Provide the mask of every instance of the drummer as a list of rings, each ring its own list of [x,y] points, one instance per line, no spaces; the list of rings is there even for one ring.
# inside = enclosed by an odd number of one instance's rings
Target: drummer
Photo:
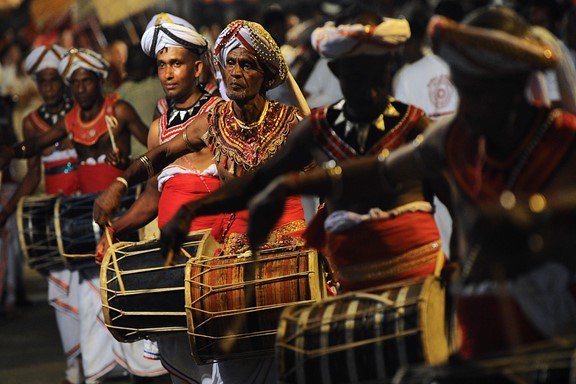
[[[573,344],[576,333],[576,265],[574,257],[574,216],[573,203],[566,212],[546,212],[546,195],[551,201],[573,195],[575,186],[574,169],[576,162],[576,74],[561,45],[551,33],[539,27],[531,27],[511,9],[503,7],[481,9],[468,16],[462,24],[440,17],[432,20],[428,30],[438,54],[447,61],[460,96],[460,102],[456,117],[434,127],[421,139],[392,153],[389,157],[380,156],[348,164],[336,170],[315,172],[303,177],[293,174],[280,180],[255,201],[251,214],[256,228],[268,218],[275,206],[281,207],[283,195],[310,192],[336,193],[347,198],[361,199],[366,195],[389,193],[406,181],[442,175],[450,188],[453,201],[461,271],[454,293],[462,338],[459,353],[463,359],[474,359],[506,353],[528,346],[554,346],[554,340]],[[551,108],[539,83],[532,82],[537,71],[554,69],[557,73],[565,110]],[[531,222],[544,221],[545,231],[534,231]],[[529,200],[530,208],[516,213],[522,200]],[[527,85],[537,97],[537,104],[527,98]]]
[[[98,53],[85,49],[70,49],[58,64],[58,72],[62,78],[70,87],[75,102],[71,110],[55,123],[47,132],[24,141],[11,148],[3,148],[0,157],[0,165],[14,157],[27,158],[37,155],[42,149],[70,136],[78,157],[79,164],[77,170],[80,193],[89,193],[103,190],[120,174],[128,162],[127,156],[130,152],[130,135],[134,134],[141,142],[145,143],[147,129],[131,105],[119,99],[117,95],[104,95],[102,85],[108,73],[109,64]],[[93,268],[84,268],[80,270],[78,297],[80,324],[80,347],[85,380],[92,383],[107,374],[116,374],[116,370],[128,370],[134,375],[154,376],[166,373],[159,362],[146,361],[142,356],[143,342],[127,345],[123,345],[115,340],[104,325],[99,290],[99,271],[95,263]]]
[[[301,120],[301,113],[297,108],[266,100],[264,96],[267,90],[274,88],[287,79],[288,69],[279,48],[270,35],[261,25],[251,21],[235,20],[222,31],[217,40],[214,49],[217,62],[222,72],[227,95],[230,100],[215,107],[213,112],[201,114],[183,130],[182,134],[150,151],[132,164],[124,174],[124,180],[115,182],[97,199],[94,209],[95,221],[103,224],[107,223],[126,189],[126,184],[131,185],[153,176],[166,165],[188,152],[198,152],[207,146],[217,164],[220,179],[225,181],[238,176],[266,162],[285,142],[292,129]],[[226,361],[218,366],[225,383],[276,382],[276,369],[273,357],[261,359],[246,359]],[[247,211],[227,214],[213,232],[215,239],[224,244],[225,254],[244,252],[249,249],[246,235]],[[305,226],[304,215],[300,198],[296,197],[287,203],[285,215],[273,232],[272,244],[301,244],[297,237]],[[181,240],[187,235],[191,220],[186,219],[182,222]]]
[[[320,164],[327,162],[334,164],[346,160],[390,151],[420,134],[430,124],[422,109],[396,101],[388,95],[391,68],[394,58],[411,34],[407,20],[380,18],[370,8],[358,2],[346,11],[344,22],[337,26],[331,23],[315,30],[312,36],[313,45],[320,55],[330,59],[329,66],[339,80],[345,98],[325,107],[317,108],[299,125],[282,150],[248,178],[225,187],[209,197],[182,207],[178,219],[193,217],[205,212],[213,212],[215,205],[232,201],[236,207],[245,206],[249,197],[264,188],[269,181],[283,172],[301,170],[313,160]],[[433,217],[433,208],[423,191],[423,182],[405,183],[403,189],[397,193],[354,201],[330,197],[311,223],[306,236],[309,244],[322,251],[330,261],[343,290],[348,291],[361,289],[438,272],[444,263],[438,228]],[[170,244],[181,235],[181,224],[175,220],[162,230],[162,237]]]
[[[56,45],[45,45],[33,49],[25,60],[25,69],[34,79],[43,102],[41,106],[23,118],[23,134],[25,139],[31,139],[47,131],[72,108],[72,101],[67,93],[66,87],[57,69],[60,61],[66,52],[63,47]],[[59,194],[70,195],[77,192],[79,187],[76,169],[78,165],[77,156],[72,144],[68,138],[64,138],[36,156],[29,158],[27,164],[27,172],[9,201],[3,205],[0,215],[0,227],[4,226],[8,217],[15,212],[19,201],[22,197],[32,195],[40,184],[42,177],[42,169],[44,169],[44,178],[45,192],[52,195]],[[65,378],[69,383],[78,384],[83,382],[80,351],[80,332],[77,297],[78,278],[77,271],[73,271],[63,266],[48,270],[48,300],[55,310],[56,319],[66,360]]]
[[[164,88],[169,103],[165,112],[151,124],[148,135],[148,149],[152,149],[179,136],[184,128],[197,118],[199,114],[212,110],[222,99],[207,92],[198,82],[199,76],[205,72],[204,63],[209,53],[207,39],[196,31],[194,27],[184,19],[168,13],[161,13],[153,16],[141,40],[142,49],[148,55],[156,58],[158,65],[158,76]],[[146,188],[133,205],[117,220],[111,224],[113,234],[119,235],[142,227],[158,215],[158,226],[162,227],[171,217],[181,204],[201,197],[217,189],[220,185],[217,168],[207,147],[198,152],[184,155],[162,170],[159,176],[149,179]],[[159,336],[155,354],[154,344],[150,343],[146,353],[147,358],[160,358],[164,367],[170,372],[174,384],[183,380],[187,382],[201,382],[204,375],[210,376],[213,368],[209,365],[197,366],[191,354],[188,335],[185,332]],[[211,216],[192,221],[189,230],[194,231],[212,228],[219,216]],[[104,235],[97,249],[97,259],[101,260],[108,246],[107,239]],[[171,85],[175,83],[180,84],[177,88]]]

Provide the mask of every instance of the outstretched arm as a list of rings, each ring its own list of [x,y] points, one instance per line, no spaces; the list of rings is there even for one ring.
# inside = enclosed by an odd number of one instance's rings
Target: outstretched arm
[[[3,227],[8,218],[17,208],[18,201],[23,197],[32,194],[38,185],[41,179],[41,163],[40,156],[39,155],[28,158],[27,167],[27,172],[15,191],[6,204],[4,204],[0,213],[0,228]],[[23,133],[26,140],[37,136],[36,132],[29,118],[25,118],[23,122]]]
[[[129,186],[135,185],[143,182],[153,177],[165,167],[177,159],[185,154],[198,151],[205,147],[202,137],[208,128],[207,115],[205,114],[200,116],[181,133],[171,140],[157,147],[150,150],[144,155],[132,162],[121,178],[117,178],[96,200],[94,206],[94,220],[101,225],[106,225],[110,220],[120,205],[122,197]]]
[[[267,186],[276,176],[290,172],[304,169],[312,160],[310,147],[313,141],[307,120],[303,120],[294,130],[282,149],[265,163],[252,172],[248,172],[240,177],[231,179],[214,192],[201,199],[193,201],[181,207],[171,221],[164,226],[161,232],[161,240],[165,249],[176,250],[187,235],[190,222],[195,217],[228,212],[235,212],[247,208],[249,200]]]
[[[26,139],[10,147],[5,147],[0,150],[0,169],[4,168],[12,158],[16,158],[20,159],[29,158],[39,155],[43,149],[55,143],[66,136],[67,132],[63,121],[61,118],[54,127],[44,134]]]
[[[327,196],[333,199],[359,200],[363,198],[377,195],[395,193],[400,190],[403,182],[439,177],[445,167],[443,152],[444,128],[429,128],[426,137],[419,135],[413,143],[407,144],[390,154],[386,153],[376,156],[358,159],[342,163],[342,165],[330,168],[317,168],[305,174],[291,173],[277,178],[265,189],[249,202],[250,216],[248,234],[253,248],[264,240],[282,212],[286,197],[294,195],[314,195]]]

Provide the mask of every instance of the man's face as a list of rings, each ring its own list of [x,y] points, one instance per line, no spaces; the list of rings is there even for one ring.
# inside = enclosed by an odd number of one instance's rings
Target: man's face
[[[39,92],[44,102],[47,107],[55,107],[62,101],[64,94],[64,84],[57,70],[53,68],[48,68],[41,71],[36,74],[36,80]]]
[[[184,48],[169,47],[162,50],[157,53],[158,76],[167,96],[177,101],[186,99],[192,94],[195,88],[196,80],[202,69],[202,62],[190,51]]]
[[[70,87],[73,97],[82,109],[90,109],[98,99],[102,97],[101,78],[96,73],[83,68],[79,68],[73,72],[70,81]]]
[[[459,102],[458,113],[463,119],[467,127],[478,135],[492,134],[501,132],[512,123],[517,110],[519,101],[524,98],[525,79],[520,76],[514,77],[510,76],[501,78],[483,78],[468,76],[452,70],[452,79],[459,94]]]
[[[346,101],[345,110],[347,117],[354,121],[361,122],[368,122],[373,120],[384,111],[388,103],[388,94],[390,74],[389,65],[389,60],[384,56],[358,56],[334,61],[330,63],[330,67],[333,72],[338,78],[340,83],[340,87]]]
[[[232,100],[239,102],[245,102],[254,98],[260,93],[265,79],[264,70],[258,61],[255,55],[251,54],[245,48],[236,48],[228,53],[225,64],[224,73],[224,80],[226,87],[227,96]]]

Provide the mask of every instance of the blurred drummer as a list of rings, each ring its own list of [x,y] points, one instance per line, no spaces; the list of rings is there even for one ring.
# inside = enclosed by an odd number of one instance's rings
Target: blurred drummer
[[[438,53],[450,66],[454,83],[459,92],[460,102],[456,116],[430,129],[424,137],[395,151],[388,157],[375,157],[347,164],[335,171],[312,172],[304,177],[294,174],[277,181],[254,205],[251,214],[257,222],[265,222],[275,206],[281,206],[283,195],[318,192],[335,193],[347,198],[362,199],[366,195],[388,193],[407,181],[441,175],[450,187],[461,271],[454,293],[461,336],[459,353],[462,358],[475,359],[513,352],[528,345],[553,348],[555,340],[573,346],[576,335],[576,264],[574,256],[574,203],[563,212],[546,212],[546,196],[553,201],[572,196],[576,183],[574,169],[576,160],[576,73],[563,47],[554,36],[542,28],[530,26],[509,7],[478,9],[460,24],[439,16],[431,21],[429,32]],[[538,71],[554,69],[558,76],[564,110],[551,108],[538,77]],[[529,207],[516,216],[518,201],[530,201]],[[527,100],[527,85],[537,102]],[[543,228],[531,224],[540,220],[544,223]]]
[[[72,109],[72,101],[68,95],[66,87],[58,71],[59,62],[66,53],[66,49],[57,45],[45,45],[33,49],[25,60],[25,69],[35,80],[43,103],[38,109],[28,114],[23,121],[23,134],[25,139],[31,139],[48,131]],[[42,169],[44,169],[44,177],[45,193],[53,195],[59,194],[70,195],[76,193],[79,187],[77,172],[78,160],[73,146],[68,138],[64,138],[37,155],[28,159],[27,172],[10,199],[3,207],[0,217],[0,227],[4,226],[8,217],[17,209],[18,202],[22,197],[32,195],[40,184],[42,177]],[[64,352],[67,359],[65,374],[65,381],[74,384],[81,384],[83,380],[80,351],[80,330],[77,298],[78,274],[64,266],[60,266],[48,271],[48,300],[54,309]]]
[[[266,91],[275,87],[287,79],[288,69],[279,48],[270,35],[261,25],[249,21],[237,20],[230,23],[219,36],[214,49],[217,62],[223,75],[227,95],[230,101],[219,104],[213,111],[199,115],[178,136],[151,150],[132,164],[123,176],[126,182],[115,182],[97,199],[94,209],[95,222],[105,224],[117,208],[127,186],[152,177],[170,163],[186,153],[197,153],[207,146],[217,164],[219,178],[225,181],[238,176],[266,162],[282,147],[293,128],[302,119],[298,108],[265,99]],[[276,383],[276,369],[273,357],[225,361],[218,364],[224,383]],[[213,234],[218,241],[224,244],[224,254],[240,253],[250,249],[246,235],[247,211],[235,213],[224,215],[222,222],[214,226]],[[271,237],[272,246],[301,244],[298,236],[305,226],[304,215],[300,198],[296,197],[287,203],[286,213],[275,228]],[[171,220],[179,223],[179,240],[183,240],[188,233],[192,216],[183,219],[177,216]],[[225,209],[213,213],[231,212]]]
[[[108,73],[109,64],[97,53],[86,49],[70,49],[58,63],[58,72],[65,83],[69,85],[75,102],[71,110],[55,123],[51,122],[52,127],[45,132],[22,142],[13,147],[3,148],[0,157],[0,163],[14,157],[21,158],[33,157],[45,148],[69,136],[78,156],[77,175],[80,193],[89,193],[103,190],[117,177],[122,173],[121,169],[127,164],[130,151],[130,135],[134,134],[141,142],[145,144],[147,129],[131,105],[120,99],[116,94],[104,95],[102,85]],[[83,268],[79,271],[77,299],[80,328],[80,352],[84,377],[87,383],[96,382],[106,375],[123,374],[127,369],[132,375],[145,376],[155,376],[167,373],[158,362],[146,360],[142,357],[143,341],[132,344],[121,344],[114,339],[105,326],[102,313],[99,286],[99,270],[95,264],[90,268]]]

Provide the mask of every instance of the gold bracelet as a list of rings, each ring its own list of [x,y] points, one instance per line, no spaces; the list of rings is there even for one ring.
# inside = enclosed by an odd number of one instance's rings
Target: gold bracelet
[[[144,155],[139,158],[139,160],[145,165],[148,177],[148,178],[152,178],[155,174],[154,169],[152,163],[149,158],[145,155]]]
[[[338,199],[342,197],[343,191],[342,168],[338,164],[327,169],[326,172],[330,180],[331,190],[331,194],[334,198]]]
[[[129,188],[129,185],[127,180],[123,177],[118,177],[114,180],[118,181],[124,185],[126,190]]]

